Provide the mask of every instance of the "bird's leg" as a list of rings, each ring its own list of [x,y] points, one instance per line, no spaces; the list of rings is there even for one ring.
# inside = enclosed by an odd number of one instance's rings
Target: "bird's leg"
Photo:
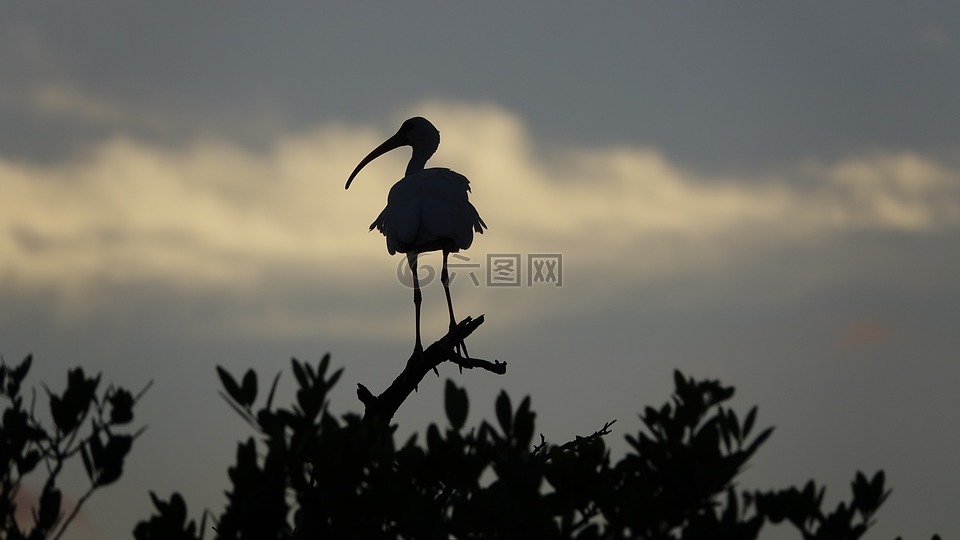
[[[417,253],[408,253],[407,256],[409,265],[411,269],[414,286],[414,295],[416,326],[416,341],[413,356],[411,360],[415,359],[419,361],[423,359],[423,351],[420,334],[420,309],[422,297],[421,291],[419,285],[419,280],[417,272]],[[436,367],[432,368],[439,378],[439,373]]]
[[[417,356],[422,356],[423,351],[420,334],[420,311],[422,296],[420,289],[417,268],[417,253],[408,253],[407,258],[411,271],[414,288],[414,294],[416,334],[416,338],[414,354]]]
[[[451,295],[449,287],[448,262],[449,251],[443,250],[442,268],[441,275],[441,281],[443,285],[447,302],[450,319],[449,326],[451,333],[457,325],[453,309]],[[460,355],[462,350],[462,356],[469,358],[465,343],[461,341],[454,349]]]

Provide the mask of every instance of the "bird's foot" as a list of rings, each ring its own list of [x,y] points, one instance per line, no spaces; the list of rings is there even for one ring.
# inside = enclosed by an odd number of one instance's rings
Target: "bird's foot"
[[[414,354],[414,358],[416,358],[418,362],[424,361],[424,353],[421,345],[418,343],[415,347]],[[439,379],[439,372],[437,366],[433,366],[432,370],[436,375]]]
[[[461,357],[469,359],[470,357],[468,352],[464,341],[460,340],[459,342],[454,345],[454,352]],[[451,333],[455,330],[456,324],[451,321],[450,328]],[[460,371],[462,374],[462,366],[460,366]]]

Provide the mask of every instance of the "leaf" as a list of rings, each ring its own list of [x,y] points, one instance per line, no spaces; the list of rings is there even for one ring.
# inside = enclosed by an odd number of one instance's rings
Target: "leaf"
[[[62,499],[60,491],[55,488],[52,484],[47,484],[40,499],[39,512],[37,516],[37,528],[43,531],[50,531],[60,515],[61,503]]]
[[[522,448],[529,446],[533,436],[534,428],[534,421],[535,413],[530,411],[530,396],[524,398],[517,410],[514,421],[514,428],[517,446]]]
[[[249,407],[255,401],[258,389],[258,382],[255,372],[250,368],[245,374],[242,381],[240,390],[242,399],[239,404]]]
[[[86,444],[81,444],[79,447],[83,464],[89,480],[93,480],[94,476],[93,463],[92,465],[91,459],[86,449]]]
[[[726,425],[724,431],[725,433],[728,428],[735,440],[740,441],[742,440],[741,437],[740,425],[738,420],[734,411],[727,409],[726,412],[726,417],[727,421],[725,423]]]
[[[745,451],[747,456],[752,455],[769,437],[772,433],[774,428],[770,427],[760,433],[748,447]]]
[[[734,490],[731,486],[727,491],[727,503],[723,515],[723,521],[729,523],[735,523],[739,514],[739,510],[738,499]]]
[[[757,408],[755,405],[748,413],[744,421],[742,432],[743,437],[746,438],[749,434],[753,427],[755,422],[757,410]]]
[[[77,426],[78,416],[76,410],[70,407],[68,402],[60,397],[51,393],[50,396],[49,406],[54,423],[61,433],[65,435],[71,433]]]
[[[883,470],[879,470],[875,475],[871,482],[871,489],[873,493],[874,498],[881,502],[886,496],[883,489],[885,481],[885,474]]]
[[[97,480],[96,485],[99,487],[106,486],[115,482],[119,479],[122,474],[122,463],[116,464],[102,470]]]
[[[862,505],[869,496],[869,490],[870,486],[867,481],[865,476],[862,472],[858,471],[852,484],[852,489],[854,497],[853,502],[854,507]]]
[[[292,367],[294,374],[299,386],[302,388],[306,388],[310,386],[310,382],[307,378],[306,374],[301,363],[294,358],[292,361]]]
[[[32,362],[32,354],[28,354],[22,362],[15,368],[11,372],[11,376],[18,386],[23,381],[30,369]]]
[[[506,392],[502,390],[495,403],[495,410],[498,421],[504,433],[508,435],[512,430],[512,408],[510,399]]]
[[[683,374],[679,370],[675,370],[673,374],[674,378],[676,393],[682,395],[687,386],[687,382],[684,378]]]
[[[88,439],[88,443],[90,448],[90,455],[93,467],[91,468],[96,471],[102,468],[103,464],[103,453],[104,455],[103,446],[100,437],[99,431],[95,430]]]
[[[443,440],[437,427],[436,424],[430,424],[428,427],[426,436],[427,448],[432,455],[438,453],[443,446]]]
[[[274,379],[269,392],[265,408],[268,410],[271,408],[275,392],[281,374],[282,373],[278,372]]]
[[[163,513],[168,504],[158,498],[155,492],[149,490],[149,495],[156,509]]]
[[[236,402],[242,404],[242,393],[240,387],[232,376],[224,369],[220,366],[216,366],[217,373],[226,392],[229,397]]]
[[[866,476],[861,472],[857,472],[853,485],[854,500],[852,504],[854,508],[858,507],[864,516],[868,518],[879,509],[882,504],[889,495],[891,491],[884,492],[884,488],[885,474],[881,469],[874,476],[871,480],[867,480]]]
[[[130,392],[120,387],[107,398],[111,406],[110,415],[111,423],[119,425],[129,423],[133,418],[132,408],[134,404],[134,398]]]
[[[455,431],[459,431],[464,425],[467,417],[469,404],[467,394],[465,389],[457,387],[452,380],[447,379],[445,387],[445,410],[452,427]]]
[[[728,411],[730,415],[724,415],[724,410],[720,409],[720,416],[725,419],[719,429],[719,432],[722,438],[725,448],[729,451],[731,446],[730,439],[731,432],[733,432],[734,440],[740,440],[737,431],[738,425],[735,416],[730,416],[733,415],[732,411]]]
[[[22,457],[22,460],[18,460],[17,469],[21,477],[27,474],[33,470],[39,462],[41,455],[37,450],[32,450]]]
[[[126,435],[114,435],[109,437],[106,445],[103,450],[103,458],[100,475],[97,479],[97,486],[104,486],[112,483],[119,479],[122,474],[125,458],[132,446],[133,437]]]
[[[322,377],[326,372],[329,366],[330,362],[330,358],[331,358],[328,352],[321,360],[318,366],[318,376]]]
[[[228,475],[235,486],[242,485],[249,485],[257,473],[256,450],[254,439],[251,437],[244,443],[239,443],[237,447],[235,466],[228,468]]]
[[[187,514],[186,504],[182,496],[178,492],[174,492],[171,496],[169,510],[170,516],[181,529],[186,522]]]
[[[327,390],[331,389],[337,382],[340,378],[344,370],[341,368],[334,372],[327,381],[325,386]]]

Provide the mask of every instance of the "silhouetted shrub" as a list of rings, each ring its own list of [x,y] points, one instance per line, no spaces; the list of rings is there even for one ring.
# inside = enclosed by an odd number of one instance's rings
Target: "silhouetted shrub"
[[[139,397],[122,388],[110,386],[98,397],[97,392],[101,376],[87,377],[81,367],[68,371],[67,388],[59,395],[44,385],[53,426],[46,428],[34,413],[35,392],[31,397],[29,405],[25,404],[21,389],[32,363],[32,357],[28,356],[18,366],[10,367],[0,358],[0,397],[4,400],[0,439],[0,538],[9,540],[59,538],[87,499],[98,489],[113,483],[122,475],[124,462],[138,433],[132,435],[119,432],[117,428],[133,421],[133,407]],[[56,482],[66,462],[79,456],[91,484],[67,515],[62,504],[63,498]],[[24,478],[33,473],[46,474],[41,495],[32,511],[33,527],[24,531],[16,520],[18,497]]]
[[[789,522],[807,539],[861,538],[888,494],[882,473],[855,476],[852,498],[829,511],[822,508],[824,490],[811,481],[804,487],[767,492],[747,491],[738,486],[736,478],[773,429],[755,430],[757,408],[750,409],[742,419],[725,405],[735,391],[715,381],[697,381],[675,372],[672,400],[659,408],[647,407],[640,416],[646,428],[627,438],[631,450],[614,463],[604,441],[612,422],[590,435],[559,445],[534,440],[536,416],[527,397],[516,407],[505,392],[495,400],[496,425],[486,422],[468,430],[465,425],[469,403],[466,392],[448,379],[445,390],[446,428],[430,424],[421,443],[416,435],[398,446],[391,426],[351,413],[338,418],[329,413],[327,395],[343,370],[329,373],[329,355],[316,368],[293,359],[293,372],[298,386],[295,403],[287,408],[273,406],[278,374],[262,407],[254,408],[258,393],[257,374],[250,370],[239,381],[218,367],[226,400],[258,433],[238,445],[236,463],[228,470],[231,485],[225,510],[211,522],[218,539],[354,538],[542,538],[755,539],[766,523]],[[158,514],[136,525],[137,539],[193,539],[204,537],[206,512],[199,526],[190,519],[182,497],[175,493],[168,502],[151,494]]]

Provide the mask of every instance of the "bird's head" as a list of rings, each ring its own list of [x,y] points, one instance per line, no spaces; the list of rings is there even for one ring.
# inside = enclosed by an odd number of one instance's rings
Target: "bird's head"
[[[438,148],[440,140],[440,133],[433,124],[423,117],[414,117],[404,121],[397,132],[372,151],[359,163],[346,182],[345,189],[349,188],[353,180],[363,167],[378,157],[391,150],[404,146],[412,146],[413,154],[407,169],[407,174],[423,168],[427,160]]]

